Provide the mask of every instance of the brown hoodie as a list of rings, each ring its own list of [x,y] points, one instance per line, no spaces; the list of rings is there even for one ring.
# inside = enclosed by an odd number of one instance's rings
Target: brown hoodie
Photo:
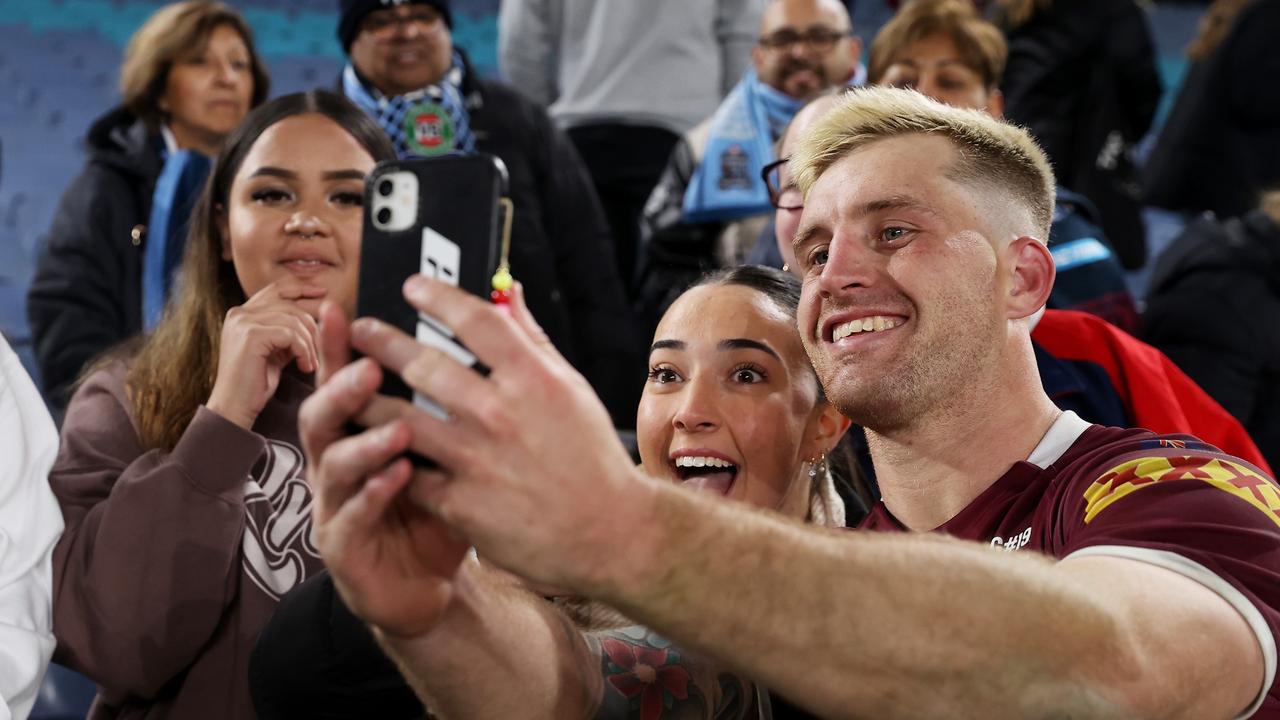
[[[124,362],[118,362],[93,374],[71,400],[62,431],[62,447],[49,479],[62,509],[67,528],[54,553],[54,629],[58,644],[54,660],[86,675],[101,687],[89,718],[253,718],[247,682],[248,659],[259,632],[275,609],[279,597],[322,567],[311,533],[309,492],[297,430],[298,406],[313,388],[288,371],[250,433],[201,406],[172,452],[142,449],[123,388]]]

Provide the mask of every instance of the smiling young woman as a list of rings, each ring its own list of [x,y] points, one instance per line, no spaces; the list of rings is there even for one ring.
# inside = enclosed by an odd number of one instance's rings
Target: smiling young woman
[[[795,309],[799,299],[799,283],[784,273],[748,265],[723,272],[686,291],[667,311],[657,328],[651,350],[649,378],[641,400],[636,426],[643,469],[650,474],[802,519],[824,523],[837,514],[843,524],[843,507],[834,509],[834,488],[816,487],[807,475],[836,445],[850,424],[825,400],[796,329]]]
[[[285,593],[321,566],[310,537],[310,497],[297,432],[297,409],[313,389],[311,375],[317,368],[316,315],[321,298],[353,309],[360,238],[362,179],[377,161],[394,156],[383,132],[362,112],[339,96],[318,92],[285,96],[257,108],[230,136],[196,208],[177,295],[155,330],[134,349],[118,352],[92,370],[68,407],[61,454],[49,477],[68,526],[55,551],[55,623],[62,662],[90,677],[101,689],[93,717],[216,718],[252,716],[245,670],[252,642]]]

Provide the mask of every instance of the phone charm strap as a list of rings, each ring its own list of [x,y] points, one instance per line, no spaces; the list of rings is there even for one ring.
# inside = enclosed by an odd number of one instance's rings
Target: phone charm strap
[[[491,299],[494,304],[505,305],[509,303],[512,297],[514,281],[509,268],[509,251],[514,208],[510,198],[499,198],[499,203],[503,209],[503,228],[502,241],[499,264],[491,282],[492,286]]]

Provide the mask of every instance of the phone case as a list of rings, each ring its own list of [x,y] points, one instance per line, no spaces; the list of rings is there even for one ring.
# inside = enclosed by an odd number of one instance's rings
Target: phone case
[[[490,155],[474,154],[380,162],[365,181],[364,216],[357,308],[358,315],[376,317],[482,372],[487,372],[445,326],[417,312],[403,297],[402,284],[415,271],[457,286],[486,299],[498,260],[497,251],[503,220],[502,200],[506,194],[507,172],[500,159]],[[398,376],[387,372],[381,392],[409,399],[413,394]],[[431,398],[416,395],[413,402],[442,418],[446,414]],[[395,216],[390,225],[382,220]],[[416,181],[416,194],[410,186]]]

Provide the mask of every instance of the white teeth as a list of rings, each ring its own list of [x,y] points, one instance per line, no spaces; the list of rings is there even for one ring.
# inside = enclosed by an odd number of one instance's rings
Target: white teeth
[[[833,342],[838,341],[850,335],[862,332],[877,332],[894,328],[900,323],[896,318],[883,316],[873,316],[849,321],[837,326],[833,331]]]
[[[728,468],[736,467],[733,463],[717,458],[707,457],[683,456],[675,458],[675,465],[678,467],[705,467]]]

